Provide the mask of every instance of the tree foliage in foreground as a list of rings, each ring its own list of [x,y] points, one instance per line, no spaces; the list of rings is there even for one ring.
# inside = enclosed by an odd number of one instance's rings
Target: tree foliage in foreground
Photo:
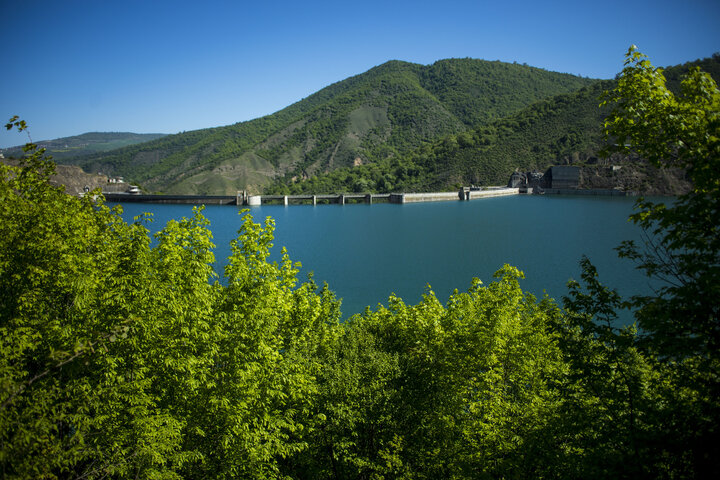
[[[704,478],[716,474],[720,460],[720,435],[717,428],[720,413],[720,213],[720,91],[711,76],[694,67],[682,79],[680,92],[676,95],[667,88],[663,70],[655,67],[633,45],[627,53],[625,67],[614,89],[606,93],[604,103],[612,108],[605,122],[605,133],[614,141],[611,150],[636,153],[660,168],[684,168],[692,183],[692,190],[669,204],[640,198],[630,219],[644,230],[645,241],[642,247],[628,240],[618,248],[620,256],[634,260],[655,286],[654,294],[635,297],[624,303],[613,290],[600,284],[595,270],[587,260],[583,261],[585,290],[577,283],[570,283],[571,295],[566,301],[566,332],[576,331],[577,337],[563,335],[566,351],[570,353],[581,385],[587,385],[608,398],[605,405],[614,405],[612,399],[625,401],[615,425],[626,429],[630,458],[639,475],[675,478]],[[638,332],[614,329],[618,309],[631,306],[637,320]],[[599,362],[591,356],[577,354],[583,337],[595,339],[595,345],[606,352],[607,360]]]
[[[620,150],[627,146],[660,167],[677,167],[685,169],[693,184],[693,190],[670,205],[643,200],[639,204],[639,211],[630,218],[647,232],[649,248],[643,251],[631,242],[626,242],[620,250],[622,255],[637,260],[641,269],[665,281],[656,296],[636,300],[642,309],[639,321],[642,328],[652,334],[657,353],[670,358],[699,355],[716,363],[720,349],[720,268],[720,91],[710,75],[695,68],[681,81],[681,95],[675,95],[667,89],[662,69],[655,69],[647,58],[633,48],[628,53],[626,66],[615,90],[609,93],[605,101],[615,103],[615,108],[605,123],[607,133],[615,138]]]
[[[303,360],[327,322],[337,322],[337,303],[326,289],[316,294],[314,284],[296,285],[296,267],[288,260],[277,266],[266,261],[272,234],[271,222],[264,229],[246,218],[226,271],[226,288],[214,281],[211,235],[199,210],[193,218],[170,222],[151,242],[143,217],[130,224],[91,197],[76,199],[47,184],[53,165],[36,151],[18,167],[2,166],[0,273],[0,380],[2,387],[0,418],[0,463],[4,478],[66,478],[140,477],[144,478],[270,476],[277,471],[277,460],[305,447],[296,436],[315,388],[311,380],[313,366]]]
[[[479,472],[523,471],[530,468],[546,437],[532,437],[551,421],[561,396],[555,381],[565,368],[546,322],[559,311],[548,300],[540,303],[520,290],[517,279],[521,274],[508,266],[488,288],[476,282],[468,293],[454,295],[444,307],[430,292],[422,303],[412,308],[391,297],[389,307],[339,324],[339,304],[328,289],[297,281],[297,267],[285,254],[279,264],[268,262],[273,226],[269,218],[263,227],[246,214],[221,285],[214,277],[211,234],[199,209],[192,218],[169,222],[151,241],[143,216],[131,224],[90,196],[75,199],[47,183],[53,164],[29,146],[29,156],[18,167],[2,166],[0,267],[1,357],[0,464],[5,478],[261,478],[290,476],[320,478],[457,475],[472,476]]]
[[[720,417],[720,258],[720,89],[709,74],[693,67],[682,79],[680,94],[673,94],[667,87],[663,70],[655,67],[633,45],[628,52],[625,66],[616,88],[607,95],[606,101],[614,106],[605,124],[607,134],[616,139],[617,150],[631,149],[659,167],[677,167],[685,169],[693,184],[692,191],[669,204],[641,199],[631,220],[644,229],[646,241],[643,248],[628,240],[618,249],[621,256],[632,259],[659,285],[654,294],[631,299],[641,332],[637,345],[649,355],[656,356],[667,370],[666,377],[674,380],[667,404],[676,407],[663,418],[675,438],[667,438],[668,444],[683,444],[693,452],[687,460],[697,466],[701,465],[705,473],[716,471],[720,452],[720,433],[717,428]]]
[[[593,266],[584,258],[582,283],[572,282],[562,310],[549,298],[538,300],[520,289],[521,271],[506,265],[487,287],[476,279],[466,293],[455,292],[443,305],[430,290],[418,305],[410,306],[391,295],[387,305],[340,323],[340,305],[328,288],[297,280],[298,266],[284,253],[279,263],[267,261],[274,237],[271,218],[261,226],[246,214],[221,284],[213,270],[212,237],[200,209],[191,218],[170,222],[151,240],[144,215],[129,225],[99,199],[70,197],[47,182],[54,165],[30,143],[19,166],[0,166],[0,468],[3,478],[375,478],[703,478],[718,469],[717,280],[718,90],[703,74],[693,71],[685,81],[685,97],[673,97],[663,92],[662,74],[632,49],[625,70],[610,98],[615,106],[606,126],[621,146],[628,143],[655,162],[677,161],[696,179],[694,192],[667,206],[642,202],[634,219],[657,236],[649,251],[627,243],[620,250],[651,274],[680,283],[661,287],[657,296],[632,299],[640,327],[618,328],[617,311],[627,305],[612,289],[602,285]],[[13,118],[7,128],[26,126]]]

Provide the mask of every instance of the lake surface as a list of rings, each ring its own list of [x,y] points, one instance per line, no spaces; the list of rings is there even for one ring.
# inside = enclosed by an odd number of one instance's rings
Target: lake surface
[[[270,216],[276,220],[274,259],[279,259],[281,246],[287,247],[292,260],[302,262],[301,280],[311,270],[318,285],[325,281],[343,300],[342,310],[345,317],[381,303],[386,305],[389,294],[393,292],[409,304],[418,303],[429,285],[443,303],[455,289],[466,290],[474,276],[489,284],[493,274],[506,263],[519,267],[527,276],[521,283],[522,288],[539,296],[546,292],[559,301],[567,292],[566,283],[571,278],[580,279],[579,261],[584,254],[594,263],[604,284],[615,287],[624,296],[650,292],[647,280],[629,261],[619,259],[614,249],[624,239],[640,239],[640,230],[627,220],[636,199],[628,197],[546,196],[522,195],[475,200],[409,204],[297,205],[268,205],[249,208],[257,223]],[[229,243],[237,234],[241,221],[237,206],[207,206],[204,214],[210,220],[216,246],[216,271],[222,272],[229,253]],[[125,220],[130,221],[141,212],[152,212],[155,220],[150,228],[158,231],[169,219],[192,215],[192,205],[123,204]]]

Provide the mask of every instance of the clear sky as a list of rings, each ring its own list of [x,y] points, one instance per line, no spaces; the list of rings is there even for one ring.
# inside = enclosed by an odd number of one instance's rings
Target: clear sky
[[[598,78],[611,78],[622,69],[623,55],[633,43],[658,66],[674,65],[720,52],[720,0],[633,0],[575,1],[501,0],[326,1],[106,0],[0,0],[0,119],[3,125],[14,114],[28,121],[33,141],[97,131],[129,131],[143,133],[171,133],[236,123],[275,112],[327,86],[392,59],[428,64],[440,59],[467,57],[523,63],[551,70]],[[1,130],[0,148],[25,143],[27,137]]]

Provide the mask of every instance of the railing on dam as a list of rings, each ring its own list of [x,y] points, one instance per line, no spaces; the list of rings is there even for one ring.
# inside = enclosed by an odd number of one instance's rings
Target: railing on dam
[[[157,195],[141,194],[119,193],[104,193],[106,201],[111,202],[127,203],[131,202],[169,204],[195,204],[218,205],[237,205],[238,196],[193,195]]]
[[[465,200],[519,194],[519,188],[490,187],[480,190],[472,190],[465,187],[456,192],[408,193],[374,194],[348,194],[316,195],[244,195],[243,205],[261,205],[270,202],[275,202],[285,204],[310,202],[314,205],[320,202],[344,204],[349,201],[356,201],[371,203],[380,200],[398,204],[422,202],[458,200]]]
[[[286,205],[300,203],[311,203],[316,206],[319,203],[329,203],[344,204],[348,202],[358,202],[371,204],[375,201],[382,200],[388,201],[392,194],[363,194],[343,194],[291,195],[241,195],[244,199],[242,204],[247,205],[260,205],[274,202]],[[237,201],[240,202],[240,194]]]

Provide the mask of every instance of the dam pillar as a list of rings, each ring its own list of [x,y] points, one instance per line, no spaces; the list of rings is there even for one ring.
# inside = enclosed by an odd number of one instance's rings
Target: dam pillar
[[[312,202],[313,206],[316,206],[317,204],[317,197],[316,195],[312,195]]]
[[[248,195],[247,198],[246,204],[249,206],[260,206],[262,203],[262,197],[259,195]]]
[[[283,197],[283,204],[286,206],[288,206],[289,202],[288,204],[288,196],[286,195],[284,196]]]
[[[365,198],[366,203],[371,204],[372,204],[372,194],[367,194]]]
[[[345,203],[345,195],[340,194],[338,198],[338,203],[342,205],[346,204]]]

